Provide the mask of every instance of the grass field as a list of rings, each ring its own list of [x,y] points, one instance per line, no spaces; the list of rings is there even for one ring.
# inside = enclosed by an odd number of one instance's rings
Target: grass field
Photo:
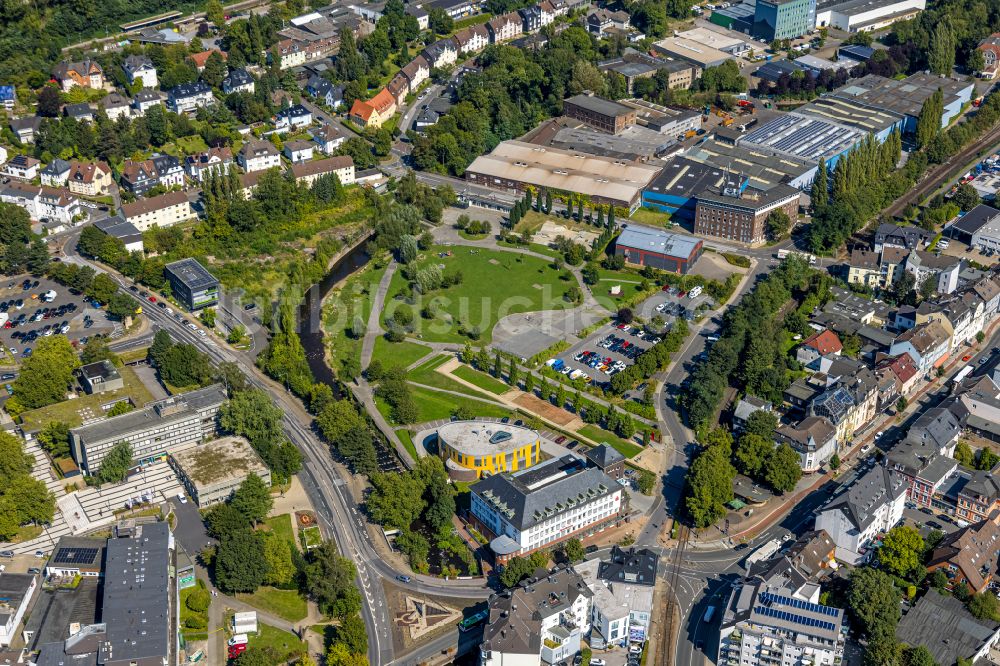
[[[671,218],[670,214],[649,208],[641,207],[630,217],[632,221],[637,223],[661,227],[669,224]]]
[[[395,431],[404,446],[416,462],[419,458],[409,430],[403,428]]]
[[[469,392],[469,388],[444,374],[435,371],[438,367],[444,364],[450,357],[446,354],[441,354],[427,360],[409,372],[407,376],[410,381],[441,389],[465,393]]]
[[[129,396],[136,407],[141,407],[152,400],[152,396],[131,368],[126,366],[119,369],[125,386],[121,389],[90,395],[82,394],[77,398],[25,412],[21,416],[23,430],[31,432],[39,430],[49,421],[59,421],[74,427],[81,425],[84,419],[80,412],[86,410],[92,415],[88,418],[103,416],[104,412],[101,406]]]
[[[321,532],[317,526],[312,526],[302,530],[300,533],[302,537],[304,547],[307,549],[321,545],[322,541]]]
[[[505,393],[512,389],[507,384],[487,374],[474,369],[468,366],[463,365],[453,369],[452,374],[489,392],[498,395]]]
[[[329,363],[334,372],[341,376],[346,363],[356,366],[360,363],[362,340],[352,336],[351,331],[354,320],[359,317],[366,324],[372,307],[372,301],[380,280],[385,270],[385,266],[376,267],[374,261],[348,278],[339,288],[328,295],[323,304],[323,316],[324,342],[330,355]],[[378,354],[378,344],[376,344],[374,354]]]
[[[293,634],[266,624],[259,624],[257,633],[249,638],[248,647],[252,647],[265,649],[270,648],[275,651],[275,655],[283,661],[287,661],[306,651],[307,647],[305,642],[299,639]]]
[[[379,360],[384,367],[395,366],[407,367],[429,353],[431,349],[424,345],[408,341],[395,343],[387,341],[384,337],[379,337],[375,343],[372,355],[372,361]]]
[[[493,328],[500,317],[521,312],[562,309],[568,306],[561,296],[570,284],[561,279],[562,272],[554,270],[548,261],[522,254],[460,246],[447,248],[436,245],[416,262],[417,270],[433,265],[441,266],[443,275],[463,274],[461,283],[445,289],[438,289],[417,300],[410,308],[417,316],[414,322],[423,340],[438,342],[463,342],[467,339],[461,329],[479,328],[480,333],[479,345],[490,343]],[[406,280],[400,271],[393,276],[383,320],[401,303],[392,298],[406,287]],[[435,305],[438,314],[430,321],[418,316],[424,306]],[[439,256],[448,252],[451,256]]]
[[[487,403],[418,387],[411,387],[412,396],[417,407],[418,415],[415,422],[418,423],[449,418],[457,408],[466,407],[477,416],[500,418],[506,416],[512,416],[512,412],[499,404]],[[380,412],[391,422],[391,410],[386,403],[377,397],[376,402]]]
[[[294,528],[292,522],[292,516],[288,513],[267,518],[264,522],[273,533],[290,542],[294,545],[295,543]]]
[[[299,622],[307,616],[307,602],[294,590],[283,590],[267,586],[259,588],[253,594],[237,594],[238,599],[248,604],[282,618],[291,622]]]
[[[627,441],[620,437],[595,425],[590,424],[578,429],[578,433],[598,444],[603,443],[607,443],[628,458],[632,458],[642,451],[643,447],[631,441]]]
[[[208,620],[208,611],[198,612],[192,611],[186,604],[188,597],[198,589],[205,589],[205,582],[198,578],[194,587],[186,588],[180,591],[180,621],[182,628],[187,620],[192,617],[200,617],[204,624],[207,628]],[[196,640],[200,640],[205,635],[206,629],[191,629],[183,628],[182,633],[187,641]]]

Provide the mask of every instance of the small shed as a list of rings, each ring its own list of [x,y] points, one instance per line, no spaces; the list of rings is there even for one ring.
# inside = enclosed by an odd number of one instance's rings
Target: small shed
[[[233,615],[233,625],[232,632],[235,634],[246,634],[258,632],[257,614],[254,610],[250,612],[238,612]]]

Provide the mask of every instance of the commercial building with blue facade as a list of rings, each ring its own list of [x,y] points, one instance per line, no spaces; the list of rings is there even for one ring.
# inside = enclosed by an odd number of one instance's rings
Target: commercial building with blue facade
[[[671,214],[674,221],[681,222],[693,222],[695,211],[695,198],[697,194],[709,188],[722,186],[728,176],[724,168],[708,163],[701,163],[682,157],[677,157],[671,160],[643,192],[642,199],[643,206]]]
[[[788,39],[795,39],[810,32],[815,27],[816,0],[757,0],[754,16],[754,36],[768,41]]]

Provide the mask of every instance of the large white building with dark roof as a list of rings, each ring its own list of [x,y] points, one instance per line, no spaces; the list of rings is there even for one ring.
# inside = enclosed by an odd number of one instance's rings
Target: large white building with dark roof
[[[836,545],[836,556],[838,560],[854,564],[862,562],[871,554],[871,541],[879,533],[887,532],[901,519],[907,494],[908,484],[903,476],[885,466],[877,465],[859,478],[844,491],[834,497],[816,512],[816,530],[824,529]]]
[[[625,489],[599,469],[586,466],[585,462],[571,455],[567,455],[514,474],[508,473],[497,474],[481,480],[471,487],[471,516],[476,524],[493,537],[490,546],[498,565],[515,556],[522,556],[542,548],[547,548],[571,538],[582,538],[615,524],[623,515]]]

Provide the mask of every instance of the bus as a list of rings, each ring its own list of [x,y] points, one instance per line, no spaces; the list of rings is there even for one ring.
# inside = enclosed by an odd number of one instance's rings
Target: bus
[[[463,632],[467,631],[484,622],[488,617],[489,613],[488,609],[485,609],[469,617],[462,620],[458,625],[459,630]]]

